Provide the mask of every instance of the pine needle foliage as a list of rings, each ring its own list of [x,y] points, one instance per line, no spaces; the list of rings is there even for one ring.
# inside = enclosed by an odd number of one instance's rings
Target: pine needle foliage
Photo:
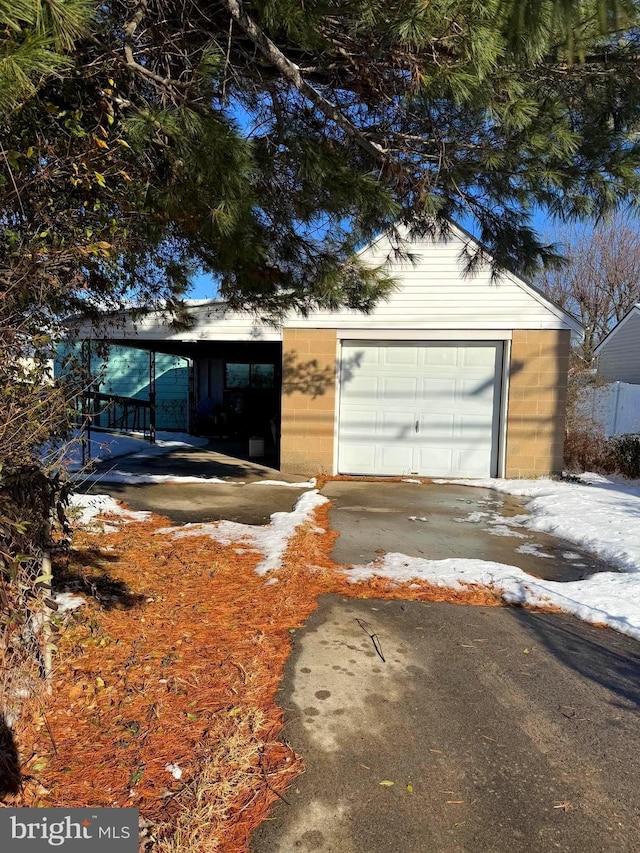
[[[113,0],[0,0],[0,115],[4,129],[0,159],[0,195],[6,239],[1,263],[6,281],[38,281],[36,291],[52,313],[115,304],[143,292],[146,299],[179,296],[194,266],[212,272],[229,301],[267,313],[343,303],[367,310],[393,286],[386,271],[361,270],[355,250],[368,239],[401,221],[417,233],[439,233],[451,217],[473,219],[497,269],[507,266],[528,274],[557,257],[531,228],[532,211],[541,206],[566,219],[596,217],[638,196],[638,4],[629,0],[390,0],[223,1],[218,4]]]

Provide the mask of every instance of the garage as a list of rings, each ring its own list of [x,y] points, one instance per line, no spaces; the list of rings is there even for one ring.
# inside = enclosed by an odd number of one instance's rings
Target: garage
[[[338,447],[338,473],[355,474],[484,477],[496,476],[498,472],[503,344],[498,341],[464,341],[404,342],[347,340],[342,342],[340,364]]]

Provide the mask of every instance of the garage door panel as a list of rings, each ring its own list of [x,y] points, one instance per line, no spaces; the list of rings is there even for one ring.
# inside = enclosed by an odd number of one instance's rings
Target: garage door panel
[[[430,444],[454,439],[456,435],[456,417],[453,413],[449,414],[432,412],[431,413],[420,416],[420,429],[416,437],[419,443],[423,444],[427,442]]]
[[[421,471],[428,470],[432,472],[430,476],[453,476],[455,471],[454,460],[454,450],[450,447],[437,445],[437,443],[428,447],[420,447],[416,453],[416,463],[414,473]]]
[[[436,365],[454,367],[457,365],[458,357],[458,352],[456,347],[446,346],[430,346],[422,348],[422,354],[421,363],[425,365]]]
[[[380,397],[392,404],[396,403],[400,401],[404,402],[417,399],[418,393],[418,377],[406,377],[402,376],[394,376],[382,377],[380,383]]]
[[[382,413],[380,421],[379,442],[410,441],[415,433],[415,419],[413,411],[400,411],[396,410]]]
[[[456,462],[456,469],[466,471],[465,476],[470,477],[486,477],[486,452],[483,452],[483,448],[479,447],[468,446],[464,449],[458,451]]]
[[[348,390],[349,400],[355,402],[359,399],[363,401],[368,401],[375,400],[378,396],[380,383],[382,378],[374,374],[368,374],[359,372],[347,381],[344,387]]]
[[[344,342],[339,417],[338,469],[341,473],[397,475],[416,473],[428,476],[494,476],[497,472],[499,382],[502,344],[467,345],[463,342],[449,344]]]
[[[438,407],[443,406],[449,408],[455,403],[457,392],[457,384],[455,378],[447,378],[439,379],[431,377],[427,378],[423,377],[420,383],[420,394],[421,406],[424,407],[424,401],[429,401],[430,405]]]
[[[389,347],[382,350],[381,363],[394,367],[401,366],[409,366],[414,367],[418,366],[420,354],[416,348],[408,347]]]
[[[385,473],[409,473],[413,470],[414,464],[413,448],[404,446],[400,444],[394,445],[381,445],[379,448],[379,463],[381,471]]]
[[[377,446],[373,444],[366,444],[358,443],[349,448],[349,463],[352,468],[352,473],[363,473],[369,471],[374,470],[376,466]]]
[[[490,408],[494,398],[494,382],[484,376],[482,379],[460,379],[457,385],[457,396],[461,411],[485,411]]]

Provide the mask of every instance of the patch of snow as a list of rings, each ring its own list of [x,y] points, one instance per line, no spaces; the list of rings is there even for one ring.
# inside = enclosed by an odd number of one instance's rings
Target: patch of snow
[[[443,480],[438,481],[485,488],[529,499],[525,507],[532,515],[525,517],[516,517],[523,527],[557,536],[584,548],[623,571],[637,573],[640,582],[640,482],[589,474],[589,484],[553,480],[549,478],[530,480],[489,479],[485,480]],[[514,519],[508,519],[510,525]]]
[[[351,582],[366,581],[374,577],[383,577],[399,584],[424,581],[439,587],[460,590],[469,585],[487,587],[501,596],[505,602],[516,605],[551,606],[591,623],[608,625],[622,633],[640,640],[640,603],[638,575],[605,572],[595,574],[586,579],[565,583],[534,578],[514,566],[476,559],[429,560],[392,553],[373,563],[354,567],[345,572]]]
[[[459,520],[466,521],[473,523],[477,523],[483,520],[491,517],[490,513],[481,511],[474,511],[464,518]],[[456,521],[459,519],[455,519]]]
[[[183,475],[155,474],[146,474],[112,470],[103,472],[77,475],[75,479],[80,482],[120,483],[127,484],[181,483],[243,485],[239,481],[231,482],[215,477]]]
[[[147,519],[151,513],[143,511],[136,512],[123,508],[111,497],[107,495],[95,495],[73,494],[69,500],[70,507],[77,512],[77,526],[86,528],[92,526],[101,515],[108,514],[121,517],[122,521],[142,521]],[[109,531],[105,525],[105,531]],[[111,526],[111,530],[116,529]]]
[[[551,555],[544,552],[538,544],[534,543],[524,543],[515,549],[517,552],[534,556],[546,559],[552,559]]]
[[[270,523],[264,526],[243,524],[224,520],[216,523],[190,524],[175,528],[165,528],[155,531],[159,534],[171,534],[175,538],[206,535],[223,544],[236,544],[243,541],[252,549],[261,553],[263,558],[255,570],[257,574],[262,576],[279,568],[289,541],[299,527],[307,521],[316,508],[328,502],[328,499],[320,495],[316,489],[304,493],[299,497],[292,512],[278,512],[272,514]]]
[[[489,522],[492,526],[484,529],[486,532],[494,536],[519,538],[524,539],[528,538],[525,535],[514,530],[512,528],[508,523],[500,523],[493,520]]]
[[[58,606],[57,613],[62,613],[72,611],[86,604],[84,597],[68,592],[55,594],[54,600]]]
[[[429,518],[422,516],[423,517],[413,516],[409,516],[407,520],[423,522],[428,522]]]
[[[182,774],[183,772],[179,765],[175,763],[167,763],[164,769],[172,775],[174,779],[179,780],[182,778]]]
[[[422,485],[422,481],[417,479],[405,478],[407,479],[402,479],[402,482],[407,483],[419,484]]]
[[[278,480],[268,480],[270,479],[255,481],[248,485],[257,485],[280,486],[295,488],[313,489],[316,485],[316,478],[312,478],[308,481],[292,483]]]

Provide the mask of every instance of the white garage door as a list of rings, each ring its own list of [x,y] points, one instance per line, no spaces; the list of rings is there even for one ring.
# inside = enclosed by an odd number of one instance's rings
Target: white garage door
[[[482,477],[497,475],[500,384],[503,344],[494,342],[387,343],[348,341],[342,345],[339,421],[338,472],[345,474],[405,475]]]

